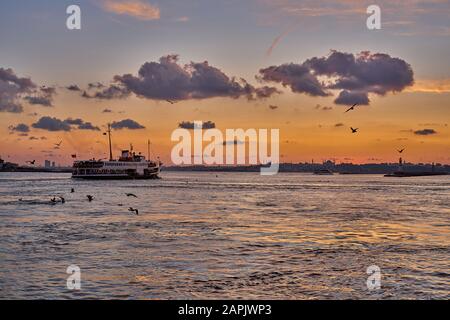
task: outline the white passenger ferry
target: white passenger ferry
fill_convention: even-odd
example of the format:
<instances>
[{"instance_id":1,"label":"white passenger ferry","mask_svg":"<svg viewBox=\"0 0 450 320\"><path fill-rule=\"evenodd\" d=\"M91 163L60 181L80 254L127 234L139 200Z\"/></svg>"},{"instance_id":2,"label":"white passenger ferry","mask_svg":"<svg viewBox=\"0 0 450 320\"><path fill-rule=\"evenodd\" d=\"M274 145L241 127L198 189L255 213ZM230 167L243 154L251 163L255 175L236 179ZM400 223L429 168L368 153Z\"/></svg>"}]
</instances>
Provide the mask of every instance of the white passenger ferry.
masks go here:
<instances>
[{"instance_id":1,"label":"white passenger ferry","mask_svg":"<svg viewBox=\"0 0 450 320\"><path fill-rule=\"evenodd\" d=\"M111 130L109 124L107 133L109 137L110 157L109 161L92 159L90 160L75 161L73 165L72 178L79 179L158 179L159 177L160 169L162 164L159 160L157 161L146 160L146 158L140 154L134 153L132 149L128 150L123 150L121 156L118 160L113 159L112 155L111 138Z\"/></svg>"}]
</instances>

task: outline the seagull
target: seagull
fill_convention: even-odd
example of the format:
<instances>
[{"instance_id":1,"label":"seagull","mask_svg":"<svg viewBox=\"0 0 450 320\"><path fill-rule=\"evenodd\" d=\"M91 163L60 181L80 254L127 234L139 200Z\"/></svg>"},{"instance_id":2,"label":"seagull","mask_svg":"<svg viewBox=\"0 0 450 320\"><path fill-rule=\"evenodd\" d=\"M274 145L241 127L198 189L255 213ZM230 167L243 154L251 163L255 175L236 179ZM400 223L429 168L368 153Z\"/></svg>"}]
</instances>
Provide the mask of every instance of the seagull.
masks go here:
<instances>
[{"instance_id":1,"label":"seagull","mask_svg":"<svg viewBox=\"0 0 450 320\"><path fill-rule=\"evenodd\" d=\"M354 104L350 107L350 108L345 111L345 113L346 113L355 109L355 107L359 104L356 103Z\"/></svg>"},{"instance_id":2,"label":"seagull","mask_svg":"<svg viewBox=\"0 0 450 320\"><path fill-rule=\"evenodd\" d=\"M94 197L90 195L87 195L87 197L90 203L94 198Z\"/></svg>"},{"instance_id":3,"label":"seagull","mask_svg":"<svg viewBox=\"0 0 450 320\"><path fill-rule=\"evenodd\" d=\"M171 104L172 104L172 105L176 103L175 101L167 99L166 101Z\"/></svg>"},{"instance_id":4,"label":"seagull","mask_svg":"<svg viewBox=\"0 0 450 320\"><path fill-rule=\"evenodd\" d=\"M58 197L61 199L61 203L64 204L65 202L65 198L61 196Z\"/></svg>"},{"instance_id":5,"label":"seagull","mask_svg":"<svg viewBox=\"0 0 450 320\"><path fill-rule=\"evenodd\" d=\"M73 187L71 190L71 193L74 193L75 191L75 189Z\"/></svg>"},{"instance_id":6,"label":"seagull","mask_svg":"<svg viewBox=\"0 0 450 320\"><path fill-rule=\"evenodd\" d=\"M32 165L34 165L36 161L37 160L32 160L34 161L26 161L26 163L28 163Z\"/></svg>"},{"instance_id":7,"label":"seagull","mask_svg":"<svg viewBox=\"0 0 450 320\"><path fill-rule=\"evenodd\" d=\"M129 197L133 197L137 198L137 196L136 195L131 193L127 193L126 196Z\"/></svg>"},{"instance_id":8,"label":"seagull","mask_svg":"<svg viewBox=\"0 0 450 320\"><path fill-rule=\"evenodd\" d=\"M356 132L360 129L358 128L353 128L351 127L352 134L353 133L358 133Z\"/></svg>"},{"instance_id":9,"label":"seagull","mask_svg":"<svg viewBox=\"0 0 450 320\"><path fill-rule=\"evenodd\" d=\"M55 143L54 145L59 148L61 145L63 141L58 142L60 143Z\"/></svg>"},{"instance_id":10,"label":"seagull","mask_svg":"<svg viewBox=\"0 0 450 320\"><path fill-rule=\"evenodd\" d=\"M56 204L56 202L57 202L55 197L50 200L50 201L52 204Z\"/></svg>"},{"instance_id":11,"label":"seagull","mask_svg":"<svg viewBox=\"0 0 450 320\"><path fill-rule=\"evenodd\" d=\"M133 212L135 212L136 215L139 215L139 213L138 209L135 209L131 207L128 209L128 211Z\"/></svg>"},{"instance_id":12,"label":"seagull","mask_svg":"<svg viewBox=\"0 0 450 320\"><path fill-rule=\"evenodd\" d=\"M403 152L405 149L404 148L400 150L396 150L399 152L397 153L403 153Z\"/></svg>"}]
</instances>

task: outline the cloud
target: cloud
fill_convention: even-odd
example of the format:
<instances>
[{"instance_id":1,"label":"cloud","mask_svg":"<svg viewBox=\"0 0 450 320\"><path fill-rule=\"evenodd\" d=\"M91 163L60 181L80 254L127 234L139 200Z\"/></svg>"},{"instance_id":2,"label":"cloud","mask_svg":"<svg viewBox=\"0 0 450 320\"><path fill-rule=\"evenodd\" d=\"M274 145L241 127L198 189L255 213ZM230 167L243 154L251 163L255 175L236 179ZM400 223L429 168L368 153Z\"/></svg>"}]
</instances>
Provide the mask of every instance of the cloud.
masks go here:
<instances>
[{"instance_id":1,"label":"cloud","mask_svg":"<svg viewBox=\"0 0 450 320\"><path fill-rule=\"evenodd\" d=\"M334 95L334 91L340 91L334 102L338 104L350 104L357 103L361 105L366 105L370 104L369 93L383 96L390 92L400 92L414 84L413 71L410 65L401 59L392 57L387 54L364 51L356 55L333 50L327 57L314 57L299 64L291 63L278 66L273 66L260 70L258 78L263 81L280 83L285 87L289 87L294 93L302 93L316 97L322 97Z\"/></svg>"},{"instance_id":2,"label":"cloud","mask_svg":"<svg viewBox=\"0 0 450 320\"><path fill-rule=\"evenodd\" d=\"M52 107L53 105L53 97L56 93L56 89L53 87L42 87L37 90L34 91L33 95L26 96L24 99L30 104L33 105L40 105L48 107Z\"/></svg>"},{"instance_id":3,"label":"cloud","mask_svg":"<svg viewBox=\"0 0 450 320\"><path fill-rule=\"evenodd\" d=\"M345 90L344 90L339 93L339 95L335 100L335 104L348 105L358 104L361 105L368 105L370 101L369 102L368 94L365 92L352 92Z\"/></svg>"},{"instance_id":4,"label":"cloud","mask_svg":"<svg viewBox=\"0 0 450 320\"><path fill-rule=\"evenodd\" d=\"M118 130L125 129L136 130L141 129L145 129L145 126L140 125L140 124L133 120L129 119L125 119L118 122L113 122L111 125L112 128Z\"/></svg>"},{"instance_id":5,"label":"cloud","mask_svg":"<svg viewBox=\"0 0 450 320\"><path fill-rule=\"evenodd\" d=\"M433 129L421 129L423 130L418 130L414 131L415 136L416 135L419 135L424 136L438 134L436 133L438 132Z\"/></svg>"},{"instance_id":6,"label":"cloud","mask_svg":"<svg viewBox=\"0 0 450 320\"><path fill-rule=\"evenodd\" d=\"M184 121L180 123L179 123L178 127L181 128L190 130L197 129L211 129L216 128L216 126L214 122L210 121L203 122L201 126L196 126L196 124L194 122Z\"/></svg>"},{"instance_id":7,"label":"cloud","mask_svg":"<svg viewBox=\"0 0 450 320\"><path fill-rule=\"evenodd\" d=\"M29 126L25 124L21 123L15 126L9 126L8 129L12 132L28 133L30 130Z\"/></svg>"},{"instance_id":8,"label":"cloud","mask_svg":"<svg viewBox=\"0 0 450 320\"><path fill-rule=\"evenodd\" d=\"M78 118L78 119L69 118L65 120L64 121L64 122L70 125L81 125L85 122L83 120Z\"/></svg>"},{"instance_id":9,"label":"cloud","mask_svg":"<svg viewBox=\"0 0 450 320\"><path fill-rule=\"evenodd\" d=\"M70 85L66 87L67 90L72 91L81 91L81 90L78 85Z\"/></svg>"},{"instance_id":10,"label":"cloud","mask_svg":"<svg viewBox=\"0 0 450 320\"><path fill-rule=\"evenodd\" d=\"M36 123L32 124L32 127L37 129L41 129L54 132L61 131L68 131L72 130L70 124L66 122L59 119L46 116L39 119Z\"/></svg>"},{"instance_id":11,"label":"cloud","mask_svg":"<svg viewBox=\"0 0 450 320\"><path fill-rule=\"evenodd\" d=\"M160 19L160 9L157 7L140 0L103 0L103 8L108 11L120 15L126 15L142 20L156 20Z\"/></svg>"},{"instance_id":12,"label":"cloud","mask_svg":"<svg viewBox=\"0 0 450 320\"><path fill-rule=\"evenodd\" d=\"M49 116L40 118L37 122L32 125L32 127L37 129L41 129L54 132L59 131L64 131L68 132L75 128L81 130L85 130L100 131L99 127L95 126L90 122L86 122L79 118L74 119L70 118L63 120L58 119L54 117L47 117Z\"/></svg>"},{"instance_id":13,"label":"cloud","mask_svg":"<svg viewBox=\"0 0 450 320\"><path fill-rule=\"evenodd\" d=\"M276 88L265 86L257 88L251 85L243 79L238 80L228 76L219 69L210 65L207 61L199 63L192 62L185 65L178 64L178 55L170 55L159 58L159 62L147 62L142 65L136 76L131 74L117 75L113 78L113 82L110 86L91 94L84 92L83 97L88 98L107 99L126 98L132 93L141 98L156 100L172 100L176 101L194 99L204 99L218 97L223 97L238 98L243 96L250 100L261 98L267 98L279 92Z\"/></svg>"},{"instance_id":14,"label":"cloud","mask_svg":"<svg viewBox=\"0 0 450 320\"><path fill-rule=\"evenodd\" d=\"M95 126L90 122L87 122L80 124L78 127L79 130L85 130L100 131L100 128L96 126Z\"/></svg>"},{"instance_id":15,"label":"cloud","mask_svg":"<svg viewBox=\"0 0 450 320\"><path fill-rule=\"evenodd\" d=\"M127 98L130 94L131 93L128 89L117 85L113 84L108 87L102 90L98 91L93 94L90 94L86 91L83 92L82 97L90 99L92 98L99 99L108 99L106 100L115 99L122 99Z\"/></svg>"},{"instance_id":16,"label":"cloud","mask_svg":"<svg viewBox=\"0 0 450 320\"><path fill-rule=\"evenodd\" d=\"M23 107L21 103L21 100L25 94L31 93L37 86L32 82L30 78L22 78L18 77L12 69L8 69L0 68L0 112L20 113L23 112Z\"/></svg>"},{"instance_id":17,"label":"cloud","mask_svg":"<svg viewBox=\"0 0 450 320\"><path fill-rule=\"evenodd\" d=\"M278 66L273 66L260 70L261 77L259 79L263 81L281 83L285 87L290 87L291 90L296 93L304 93L313 96L320 96L324 97L330 95L330 94L326 92L316 76L313 75L307 67L302 65L292 63Z\"/></svg>"}]
</instances>

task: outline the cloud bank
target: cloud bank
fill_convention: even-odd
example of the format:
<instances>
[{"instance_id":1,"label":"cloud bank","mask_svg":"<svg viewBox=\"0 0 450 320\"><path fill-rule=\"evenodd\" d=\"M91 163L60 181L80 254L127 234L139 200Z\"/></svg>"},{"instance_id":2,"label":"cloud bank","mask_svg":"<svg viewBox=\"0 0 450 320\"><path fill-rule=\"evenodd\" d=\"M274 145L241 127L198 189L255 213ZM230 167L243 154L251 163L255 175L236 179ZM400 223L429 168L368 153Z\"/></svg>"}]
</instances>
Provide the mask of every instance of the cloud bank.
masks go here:
<instances>
[{"instance_id":1,"label":"cloud bank","mask_svg":"<svg viewBox=\"0 0 450 320\"><path fill-rule=\"evenodd\" d=\"M400 92L414 84L413 70L409 64L402 59L394 58L387 54L364 51L356 55L333 50L327 57L313 57L299 64L292 63L260 69L258 78L263 81L279 83L286 87L290 88L292 92L305 94L315 97L333 96L335 91L339 92L334 101L337 104L347 105L357 103L361 105L366 105L370 104L369 94L383 96L390 92Z\"/></svg>"},{"instance_id":2,"label":"cloud bank","mask_svg":"<svg viewBox=\"0 0 450 320\"><path fill-rule=\"evenodd\" d=\"M81 130L85 130L100 131L99 127L95 126L90 122L86 122L83 120L78 118L76 119L70 118L63 120L58 119L54 117L45 116L40 118L36 123L32 124L32 128L40 129L53 132L63 131L67 132L72 130L75 128Z\"/></svg>"},{"instance_id":3,"label":"cloud bank","mask_svg":"<svg viewBox=\"0 0 450 320\"><path fill-rule=\"evenodd\" d=\"M251 85L244 79L238 79L228 76L219 69L210 65L207 61L199 63L192 62L185 65L181 65L178 60L178 55L169 55L160 58L158 62L146 62L140 68L137 75L128 74L120 75L116 75L113 79L113 83L106 88L102 88L92 93L84 92L82 96L86 98L109 99L115 99L126 98L132 93L141 98L155 100L172 100L177 101L195 99L203 99L219 97L227 97L236 99L243 96L250 100L256 99L267 98L279 92L275 87L263 86L257 88Z\"/></svg>"}]
</instances>

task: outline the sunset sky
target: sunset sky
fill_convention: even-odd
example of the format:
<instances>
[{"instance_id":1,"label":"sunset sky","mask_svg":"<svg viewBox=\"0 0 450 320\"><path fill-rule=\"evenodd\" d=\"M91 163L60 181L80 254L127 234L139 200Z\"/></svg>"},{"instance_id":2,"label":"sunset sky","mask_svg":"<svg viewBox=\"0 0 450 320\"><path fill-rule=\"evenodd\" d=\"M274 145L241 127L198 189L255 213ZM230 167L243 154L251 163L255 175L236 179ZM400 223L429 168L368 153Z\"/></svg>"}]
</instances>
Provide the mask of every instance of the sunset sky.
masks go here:
<instances>
[{"instance_id":1,"label":"sunset sky","mask_svg":"<svg viewBox=\"0 0 450 320\"><path fill-rule=\"evenodd\" d=\"M72 153L81 158L104 158L107 154L107 141L103 133L108 122L113 123L114 154L134 143L135 149L146 153L147 138L152 141L152 153L170 165L171 134L182 121L211 121L221 130L236 128L279 128L281 162L320 161L333 158L338 162L397 162L397 149L406 148L403 156L407 161L450 163L450 2L446 0L411 1L229 0L94 0L70 1L50 0L34 1L0 1L0 157L20 164L34 159L41 164L45 158L61 164L70 164ZM81 7L82 30L68 30L66 8L73 3ZM372 3L381 7L381 30L368 30L366 9ZM353 103L359 103L355 111L344 113ZM359 128L358 134L352 134L349 127ZM58 150L54 144L63 141Z\"/></svg>"}]
</instances>

